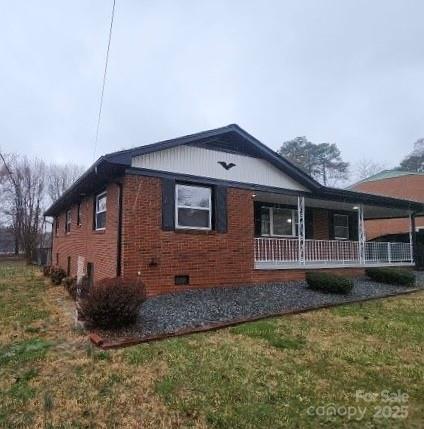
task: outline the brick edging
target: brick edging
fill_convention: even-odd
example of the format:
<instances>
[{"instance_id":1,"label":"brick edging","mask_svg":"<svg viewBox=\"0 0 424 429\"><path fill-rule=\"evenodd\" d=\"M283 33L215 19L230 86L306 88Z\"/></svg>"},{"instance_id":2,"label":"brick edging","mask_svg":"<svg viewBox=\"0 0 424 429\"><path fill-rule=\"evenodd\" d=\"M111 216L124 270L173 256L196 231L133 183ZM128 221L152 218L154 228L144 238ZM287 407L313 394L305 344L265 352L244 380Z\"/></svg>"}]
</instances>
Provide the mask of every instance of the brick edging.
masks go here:
<instances>
[{"instance_id":1,"label":"brick edging","mask_svg":"<svg viewBox=\"0 0 424 429\"><path fill-rule=\"evenodd\" d=\"M357 303L411 294L424 291L424 288L415 288L400 292L394 292L382 295L357 299L350 301L335 303L329 303L316 306L293 310L287 310L266 315L244 318L235 319L230 321L213 323L197 328L185 328L172 333L168 333L150 336L142 338L134 337L124 338L120 340L109 340L101 337L95 332L89 334L88 337L91 342L98 347L104 350L120 348L153 341L158 341L166 339L190 334L199 333L216 330L238 325L244 323L267 319L284 315L300 314L305 312L335 307L342 305Z\"/></svg>"}]
</instances>

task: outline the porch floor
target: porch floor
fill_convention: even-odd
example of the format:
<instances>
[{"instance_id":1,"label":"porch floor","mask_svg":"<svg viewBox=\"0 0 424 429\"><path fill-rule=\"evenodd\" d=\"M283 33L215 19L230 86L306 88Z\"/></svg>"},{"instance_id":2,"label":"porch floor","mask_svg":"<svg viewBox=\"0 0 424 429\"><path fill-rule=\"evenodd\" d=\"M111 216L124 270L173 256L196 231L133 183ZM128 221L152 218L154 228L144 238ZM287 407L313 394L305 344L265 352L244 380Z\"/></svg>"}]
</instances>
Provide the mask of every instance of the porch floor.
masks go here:
<instances>
[{"instance_id":1,"label":"porch floor","mask_svg":"<svg viewBox=\"0 0 424 429\"><path fill-rule=\"evenodd\" d=\"M164 335L194 332L216 325L224 326L242 320L256 319L291 311L311 310L326 305L346 303L376 297L382 297L392 294L401 294L415 289L400 286L377 283L364 278L354 280L354 289L347 295L327 294L309 289L304 281L289 282L251 286L238 286L202 289L194 289L150 298L142 305L137 323L129 328L113 331L96 331L101 337L111 342L129 338L140 342L144 340L159 338ZM424 290L424 273L417 272L417 287Z\"/></svg>"}]
</instances>

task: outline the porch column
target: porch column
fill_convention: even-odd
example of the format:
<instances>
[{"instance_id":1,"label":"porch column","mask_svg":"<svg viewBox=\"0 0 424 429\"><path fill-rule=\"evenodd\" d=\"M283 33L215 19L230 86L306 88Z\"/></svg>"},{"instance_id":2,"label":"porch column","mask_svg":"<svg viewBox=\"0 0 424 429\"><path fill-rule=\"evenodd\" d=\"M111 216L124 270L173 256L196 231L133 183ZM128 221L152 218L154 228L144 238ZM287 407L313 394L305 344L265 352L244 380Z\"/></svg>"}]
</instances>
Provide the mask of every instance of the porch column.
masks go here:
<instances>
[{"instance_id":1,"label":"porch column","mask_svg":"<svg viewBox=\"0 0 424 429\"><path fill-rule=\"evenodd\" d=\"M410 212L409 217L410 222L409 235L410 255L410 263L414 263L415 248L416 242L416 233L415 218L415 214Z\"/></svg>"},{"instance_id":2,"label":"porch column","mask_svg":"<svg viewBox=\"0 0 424 429\"><path fill-rule=\"evenodd\" d=\"M359 205L358 214L358 232L359 254L359 260L360 264L364 264L365 262L365 245L366 239L365 232L364 219L364 215L363 204Z\"/></svg>"},{"instance_id":3,"label":"porch column","mask_svg":"<svg viewBox=\"0 0 424 429\"><path fill-rule=\"evenodd\" d=\"M303 196L298 196L298 243L299 253L298 258L301 265L305 264L305 205Z\"/></svg>"}]
</instances>

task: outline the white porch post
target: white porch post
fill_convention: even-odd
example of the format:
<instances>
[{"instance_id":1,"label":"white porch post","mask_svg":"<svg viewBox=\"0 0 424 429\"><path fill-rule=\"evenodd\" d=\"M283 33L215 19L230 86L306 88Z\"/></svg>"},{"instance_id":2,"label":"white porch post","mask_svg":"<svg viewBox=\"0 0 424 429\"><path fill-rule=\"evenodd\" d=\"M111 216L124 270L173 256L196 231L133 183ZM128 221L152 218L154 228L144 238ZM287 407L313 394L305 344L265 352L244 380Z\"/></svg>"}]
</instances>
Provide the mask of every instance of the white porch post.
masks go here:
<instances>
[{"instance_id":1,"label":"white porch post","mask_svg":"<svg viewBox=\"0 0 424 429\"><path fill-rule=\"evenodd\" d=\"M298 254L299 263L303 265L305 264L305 205L303 196L298 196L298 240L299 256Z\"/></svg>"},{"instance_id":2,"label":"white porch post","mask_svg":"<svg viewBox=\"0 0 424 429\"><path fill-rule=\"evenodd\" d=\"M363 204L359 205L358 214L358 231L359 253L359 260L360 264L364 264L365 262L365 243L366 239L365 232L364 219L364 215Z\"/></svg>"}]
</instances>

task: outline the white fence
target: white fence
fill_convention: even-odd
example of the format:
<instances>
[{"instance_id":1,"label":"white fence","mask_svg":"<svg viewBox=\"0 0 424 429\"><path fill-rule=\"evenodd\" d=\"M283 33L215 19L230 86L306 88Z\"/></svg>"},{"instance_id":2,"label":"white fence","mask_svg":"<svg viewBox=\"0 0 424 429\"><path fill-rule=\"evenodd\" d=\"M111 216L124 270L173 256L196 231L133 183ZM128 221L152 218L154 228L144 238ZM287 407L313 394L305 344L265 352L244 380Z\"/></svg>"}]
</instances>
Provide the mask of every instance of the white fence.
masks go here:
<instances>
[{"instance_id":1,"label":"white fence","mask_svg":"<svg viewBox=\"0 0 424 429\"><path fill-rule=\"evenodd\" d=\"M407 264L413 263L412 246L408 243L386 242L364 242L363 260L361 260L360 243L356 241L328 240L320 240L306 239L304 250L304 265L321 265L337 264L344 265L367 264L367 265L378 264L386 265ZM271 238L255 238L255 262L272 263L284 265L300 265L299 239Z\"/></svg>"}]
</instances>

